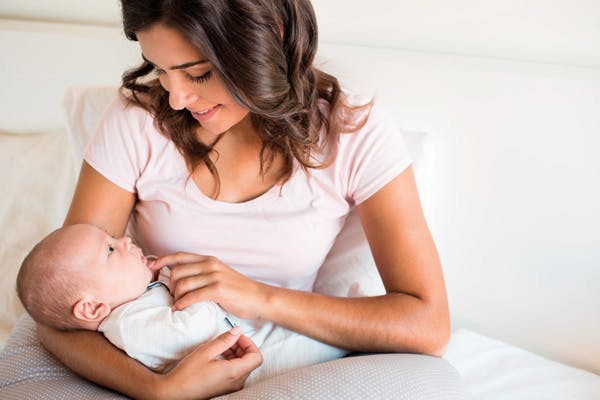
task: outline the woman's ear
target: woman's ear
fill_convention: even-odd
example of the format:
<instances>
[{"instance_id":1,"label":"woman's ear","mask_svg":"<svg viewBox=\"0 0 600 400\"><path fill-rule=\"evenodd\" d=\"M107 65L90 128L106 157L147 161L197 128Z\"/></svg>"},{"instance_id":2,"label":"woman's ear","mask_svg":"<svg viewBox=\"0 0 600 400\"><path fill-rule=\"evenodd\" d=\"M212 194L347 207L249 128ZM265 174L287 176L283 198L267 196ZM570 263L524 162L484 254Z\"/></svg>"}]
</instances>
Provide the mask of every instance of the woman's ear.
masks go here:
<instances>
[{"instance_id":1,"label":"woman's ear","mask_svg":"<svg viewBox=\"0 0 600 400\"><path fill-rule=\"evenodd\" d=\"M108 304L100 302L87 298L82 298L76 302L73 308L73 314L76 319L87 322L100 322L111 312L111 308Z\"/></svg>"}]
</instances>

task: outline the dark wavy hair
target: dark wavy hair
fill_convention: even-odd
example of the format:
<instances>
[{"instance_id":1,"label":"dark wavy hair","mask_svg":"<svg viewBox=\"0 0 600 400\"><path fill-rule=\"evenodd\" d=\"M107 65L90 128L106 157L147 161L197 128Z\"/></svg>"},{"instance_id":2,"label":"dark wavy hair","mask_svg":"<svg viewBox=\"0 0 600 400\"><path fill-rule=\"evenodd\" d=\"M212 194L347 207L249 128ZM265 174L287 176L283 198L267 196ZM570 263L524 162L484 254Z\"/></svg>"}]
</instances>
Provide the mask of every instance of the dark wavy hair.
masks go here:
<instances>
[{"instance_id":1,"label":"dark wavy hair","mask_svg":"<svg viewBox=\"0 0 600 400\"><path fill-rule=\"evenodd\" d=\"M292 174L294 158L304 169L325 167L335 160L339 133L357 131L365 122L372 103L352 107L345 101L337 79L313 66L317 48L318 34L315 13L309 0L121 0L125 36L131 40L137 40L136 33L158 23L176 30L191 42L213 64L213 72L217 73L234 99L249 111L251 120L262 141L260 156L261 174L265 174L273 164L276 156L281 156L283 164L278 177L281 183L286 182ZM184 157L191 172L201 163L205 164L216 181L215 198L219 190L219 175L209 156L213 148L196 140L195 132L199 124L187 110L175 110L170 107L168 92L161 87L158 79L148 79L154 67L147 61L123 74L121 92L131 102L151 112L161 133L172 140Z\"/></svg>"}]
</instances>

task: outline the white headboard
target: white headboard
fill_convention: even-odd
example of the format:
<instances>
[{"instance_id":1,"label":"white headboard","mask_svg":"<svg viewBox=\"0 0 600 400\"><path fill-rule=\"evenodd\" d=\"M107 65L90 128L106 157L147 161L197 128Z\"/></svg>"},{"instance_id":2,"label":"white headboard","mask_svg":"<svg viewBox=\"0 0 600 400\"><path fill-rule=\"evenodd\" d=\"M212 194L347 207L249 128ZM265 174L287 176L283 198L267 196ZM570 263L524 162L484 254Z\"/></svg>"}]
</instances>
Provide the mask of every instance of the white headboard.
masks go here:
<instances>
[{"instance_id":1,"label":"white headboard","mask_svg":"<svg viewBox=\"0 0 600 400\"><path fill-rule=\"evenodd\" d=\"M434 54L321 44L320 60L326 70L335 71L346 85L365 94L372 94L392 113L403 128L430 132L436 151L430 206L426 212L444 264L454 327L464 327L513 343L554 359L600 373L600 290L600 156L600 70ZM65 125L60 102L67 86L73 84L118 84L122 70L137 63L140 55L136 45L125 40L118 28L10 21L0 19L0 72L4 80L0 94L0 131L22 132L53 131Z\"/></svg>"},{"instance_id":2,"label":"white headboard","mask_svg":"<svg viewBox=\"0 0 600 400\"><path fill-rule=\"evenodd\" d=\"M137 63L139 52L136 44L126 40L124 34L118 29L111 27L5 20L0 19L0 41L1 45L0 72L5 77L0 94L1 107L0 112L0 130L15 132L52 131L64 126L62 97L68 85L94 83L119 85L121 74L127 66L132 66Z\"/></svg>"}]
</instances>

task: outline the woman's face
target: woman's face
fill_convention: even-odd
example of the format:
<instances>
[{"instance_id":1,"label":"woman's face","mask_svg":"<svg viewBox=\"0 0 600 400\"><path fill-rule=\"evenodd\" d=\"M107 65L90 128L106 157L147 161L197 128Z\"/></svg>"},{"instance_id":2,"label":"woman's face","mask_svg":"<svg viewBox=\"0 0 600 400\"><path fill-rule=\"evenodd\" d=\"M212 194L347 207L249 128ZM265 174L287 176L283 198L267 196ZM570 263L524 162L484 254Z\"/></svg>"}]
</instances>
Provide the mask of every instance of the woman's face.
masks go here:
<instances>
[{"instance_id":1,"label":"woman's face","mask_svg":"<svg viewBox=\"0 0 600 400\"><path fill-rule=\"evenodd\" d=\"M211 136L226 132L245 118L249 111L237 103L229 93L211 64L198 49L176 30L160 24L155 24L149 28L136 33L142 52L143 57L155 67L161 85L169 94L169 103L172 108L178 110L187 109L200 124Z\"/></svg>"}]
</instances>

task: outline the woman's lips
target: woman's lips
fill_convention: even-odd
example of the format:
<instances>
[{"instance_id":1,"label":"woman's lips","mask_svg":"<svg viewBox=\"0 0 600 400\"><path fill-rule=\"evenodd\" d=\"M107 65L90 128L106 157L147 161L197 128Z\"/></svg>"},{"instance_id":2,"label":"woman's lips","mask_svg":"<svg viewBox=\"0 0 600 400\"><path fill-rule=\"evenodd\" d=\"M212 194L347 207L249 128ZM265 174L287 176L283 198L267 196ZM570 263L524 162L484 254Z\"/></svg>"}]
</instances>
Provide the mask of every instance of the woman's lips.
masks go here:
<instances>
[{"instance_id":1,"label":"woman's lips","mask_svg":"<svg viewBox=\"0 0 600 400\"><path fill-rule=\"evenodd\" d=\"M221 107L221 105L220 104L208 109L207 109L197 112L191 112L191 113L194 118L200 122L204 122L207 121L215 115Z\"/></svg>"}]
</instances>

